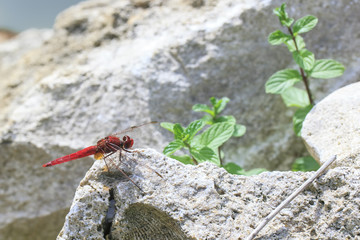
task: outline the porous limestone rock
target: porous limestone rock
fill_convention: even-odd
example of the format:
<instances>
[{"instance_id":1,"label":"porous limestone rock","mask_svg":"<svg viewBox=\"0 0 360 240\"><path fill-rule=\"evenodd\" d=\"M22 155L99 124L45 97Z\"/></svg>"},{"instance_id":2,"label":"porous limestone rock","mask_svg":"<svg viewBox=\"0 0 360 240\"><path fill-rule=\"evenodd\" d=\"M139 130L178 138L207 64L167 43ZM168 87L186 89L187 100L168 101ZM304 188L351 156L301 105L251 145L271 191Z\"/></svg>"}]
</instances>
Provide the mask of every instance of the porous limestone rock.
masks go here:
<instances>
[{"instance_id":1,"label":"porous limestone rock","mask_svg":"<svg viewBox=\"0 0 360 240\"><path fill-rule=\"evenodd\" d=\"M52 239L57 233L77 185L91 164L90 158L46 169L40 167L45 162L94 144L101 138L128 126L152 120L188 123L201 115L191 112L191 106L196 103L206 103L211 96L219 97L228 96L231 100L224 114L232 114L248 128L245 137L233 139L224 146L227 161L234 161L247 168L262 167L270 169L287 169L296 157L306 154L301 140L295 137L291 125L292 110L286 109L279 96L265 94L264 83L275 72L281 69L293 67L290 56L285 47L270 46L267 42L267 34L279 28L277 17L272 14L272 9L279 6L283 1L251 0L194 0L144 1L93 0L82 2L64 11L57 17L53 30L29 30L0 45L0 190L0 239L25 239L32 233L37 233L32 239ZM320 0L315 2L295 0L288 4L289 13L296 18L312 13L319 18L319 23L313 31L304 35L308 48L315 52L316 58L335 58L348 68L343 76L336 79L311 81L311 87L319 99L340 87L359 80L359 58L356 49L360 48L360 42L355 40L360 29L359 20L360 5L353 1L332 1ZM154 128L141 137L160 152L170 138L170 134Z\"/></svg>"},{"instance_id":2,"label":"porous limestone rock","mask_svg":"<svg viewBox=\"0 0 360 240\"><path fill-rule=\"evenodd\" d=\"M319 163L323 164L323 161L334 155L337 155L337 161L331 166L345 166L358 168L360 160L360 83L354 83L337 90L328 96L315 106L307 116L304 122L301 135L309 151L312 155Z\"/></svg>"},{"instance_id":3,"label":"porous limestone rock","mask_svg":"<svg viewBox=\"0 0 360 240\"><path fill-rule=\"evenodd\" d=\"M204 163L197 166L186 165L164 156L151 149L147 149L135 153L127 154L123 161L124 169L143 191L140 190L118 171L110 166L110 171L106 171L103 161L96 162L80 183L63 228L58 236L57 240L74 239L180 239L244 239L257 225L266 216L314 172L267 172L251 177L232 175L210 163ZM357 169L343 167L330 170L296 198L260 232L257 239L354 239L360 237L360 214L357 210L360 206L360 173ZM163 176L162 178L145 166L149 166Z\"/></svg>"}]
</instances>

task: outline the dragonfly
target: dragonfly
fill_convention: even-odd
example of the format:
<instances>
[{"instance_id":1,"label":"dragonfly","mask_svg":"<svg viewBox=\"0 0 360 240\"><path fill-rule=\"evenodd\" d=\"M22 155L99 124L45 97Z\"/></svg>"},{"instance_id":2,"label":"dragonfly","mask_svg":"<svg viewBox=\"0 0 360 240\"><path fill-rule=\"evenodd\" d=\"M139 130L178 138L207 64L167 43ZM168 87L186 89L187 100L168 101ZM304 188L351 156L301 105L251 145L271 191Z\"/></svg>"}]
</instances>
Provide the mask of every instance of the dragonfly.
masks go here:
<instances>
[{"instance_id":1,"label":"dragonfly","mask_svg":"<svg viewBox=\"0 0 360 240\"><path fill-rule=\"evenodd\" d=\"M135 151L130 149L134 143L134 139L129 136L124 134L130 133L137 129L141 128L145 126L158 123L157 121L150 122L128 128L119 132L110 135L104 138L99 140L96 145L88 147L71 154L58 158L47 163L42 165L44 167L49 167L70 161L78 159L87 157L91 155L94 155L95 160L99 160L103 159L108 168L107 161L108 160L129 180L138 188L143 191L125 172L112 161L115 153L119 152L119 161L121 164L122 156L122 151L128 152L130 153ZM148 168L154 172L162 178L160 174L151 168L145 165Z\"/></svg>"}]
</instances>

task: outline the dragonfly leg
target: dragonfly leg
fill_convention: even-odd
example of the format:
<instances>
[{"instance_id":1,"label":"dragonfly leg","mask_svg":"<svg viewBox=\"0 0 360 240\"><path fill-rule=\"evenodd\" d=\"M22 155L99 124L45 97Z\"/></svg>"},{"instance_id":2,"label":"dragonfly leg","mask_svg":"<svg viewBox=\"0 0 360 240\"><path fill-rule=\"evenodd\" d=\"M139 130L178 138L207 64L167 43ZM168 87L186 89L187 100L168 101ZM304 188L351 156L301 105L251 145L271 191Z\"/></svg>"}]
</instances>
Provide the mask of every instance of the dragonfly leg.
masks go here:
<instances>
[{"instance_id":1,"label":"dragonfly leg","mask_svg":"<svg viewBox=\"0 0 360 240\"><path fill-rule=\"evenodd\" d=\"M121 162L122 153L121 148L117 149L113 146L112 146L109 148L114 149L117 150L110 153L103 158L105 162L106 165L106 163L105 159L108 159L113 166L119 171L130 181L141 191L144 192L140 187L140 186L133 181L117 164L108 157L116 153L118 149L120 151L119 154L119 160L121 164L122 160Z\"/></svg>"},{"instance_id":2,"label":"dragonfly leg","mask_svg":"<svg viewBox=\"0 0 360 240\"><path fill-rule=\"evenodd\" d=\"M140 187L140 186L133 181L127 174L112 161L109 159L111 162L117 169L118 170L129 180L141 191L144 192Z\"/></svg>"},{"instance_id":3,"label":"dragonfly leg","mask_svg":"<svg viewBox=\"0 0 360 240\"><path fill-rule=\"evenodd\" d=\"M103 159L107 168L107 171L110 172L110 168L109 168L107 163L104 157Z\"/></svg>"},{"instance_id":4,"label":"dragonfly leg","mask_svg":"<svg viewBox=\"0 0 360 240\"><path fill-rule=\"evenodd\" d=\"M142 164L140 163L135 159L132 160L136 162L136 163L142 165L140 166L144 166L148 169L152 171L160 177L163 178L163 176L153 169L145 164ZM140 152L139 151L133 150L134 151L130 151L126 149L122 148L122 150L123 150L130 153L136 152Z\"/></svg>"}]
</instances>

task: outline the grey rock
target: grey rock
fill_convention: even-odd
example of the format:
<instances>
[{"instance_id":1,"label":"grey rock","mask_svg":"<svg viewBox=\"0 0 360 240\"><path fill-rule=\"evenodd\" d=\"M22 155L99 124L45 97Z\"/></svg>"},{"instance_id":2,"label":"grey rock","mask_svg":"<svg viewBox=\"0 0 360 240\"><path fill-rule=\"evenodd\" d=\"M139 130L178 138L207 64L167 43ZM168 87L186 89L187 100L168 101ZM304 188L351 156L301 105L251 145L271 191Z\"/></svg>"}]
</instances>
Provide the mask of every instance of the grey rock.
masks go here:
<instances>
[{"instance_id":1,"label":"grey rock","mask_svg":"<svg viewBox=\"0 0 360 240\"><path fill-rule=\"evenodd\" d=\"M333 167L340 166L355 167L359 161L360 145L360 99L359 95L360 87L360 83L354 83L337 90L328 96L315 106L307 116L304 122L301 135L310 153L319 163L323 164L324 159L327 159L333 155L337 155L337 159L333 165Z\"/></svg>"},{"instance_id":2,"label":"grey rock","mask_svg":"<svg viewBox=\"0 0 360 240\"><path fill-rule=\"evenodd\" d=\"M291 57L285 48L268 46L267 35L278 28L276 17L272 15L272 9L280 5L282 1L215 1L177 1L133 1L98 0L83 2L61 13L57 18L53 30L30 30L0 45L0 139L0 185L2 200L0 206L0 239L23 239L36 230L39 240L55 236L78 183L91 164L89 159L69 163L49 169L42 169L41 165L50 160L94 144L99 139L123 128L152 120L188 123L200 115L191 112L191 106L196 103L206 103L211 96L227 96L232 99L225 114L233 114L239 122L247 126L247 133L244 137L231 140L224 148L227 161L234 161L246 168L259 167L282 170L287 169L296 157L304 155L306 150L300 139L295 137L291 125L292 110L287 110L278 96L266 95L264 91L264 82L277 70L294 66L290 64ZM309 49L314 51L317 58L333 58L347 65L347 71L340 79L311 81L311 86L320 100L330 92L347 84L358 81L359 61L356 50L360 48L356 34L360 31L358 22L360 5L346 1L331 2L322 0L315 3L296 0L289 5L289 12L297 18L310 13L320 18L319 24L305 39ZM171 136L164 131L154 129L141 136L143 140L160 152Z\"/></svg>"},{"instance_id":3,"label":"grey rock","mask_svg":"<svg viewBox=\"0 0 360 240\"><path fill-rule=\"evenodd\" d=\"M147 149L136 153L126 154L125 170L129 175L145 192L138 189L114 168L109 172L104 171L105 166L103 161L96 162L81 182L76 192L74 200L64 226L57 239L105 239L110 236L115 239L244 239L257 225L266 216L313 173L293 172L268 172L249 177L232 175L210 163L204 163L197 166L185 165L162 155L151 149ZM358 189L360 185L359 170L343 167L330 170L295 199L259 233L258 239L353 239L360 236L360 215L357 210L360 206ZM144 166L150 166L164 177L161 178Z\"/></svg>"}]
</instances>

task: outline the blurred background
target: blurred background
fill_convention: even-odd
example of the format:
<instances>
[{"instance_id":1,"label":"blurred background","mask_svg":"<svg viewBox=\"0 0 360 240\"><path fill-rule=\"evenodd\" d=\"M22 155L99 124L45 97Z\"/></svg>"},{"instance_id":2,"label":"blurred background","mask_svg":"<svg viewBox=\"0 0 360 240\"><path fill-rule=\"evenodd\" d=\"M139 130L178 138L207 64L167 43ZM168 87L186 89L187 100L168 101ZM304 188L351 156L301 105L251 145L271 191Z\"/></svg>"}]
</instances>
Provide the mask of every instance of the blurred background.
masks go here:
<instances>
[{"instance_id":1,"label":"blurred background","mask_svg":"<svg viewBox=\"0 0 360 240\"><path fill-rule=\"evenodd\" d=\"M59 1L37 0L0 0L0 30L7 30L11 32L20 32L30 28L51 28L58 13L59 13L70 6L82 1L78 0L63 0Z\"/></svg>"}]
</instances>

